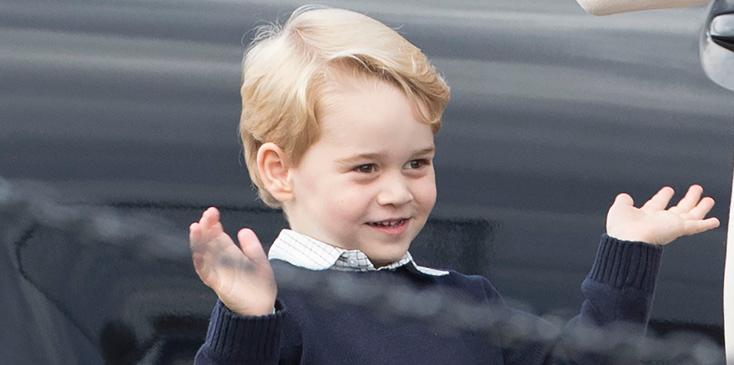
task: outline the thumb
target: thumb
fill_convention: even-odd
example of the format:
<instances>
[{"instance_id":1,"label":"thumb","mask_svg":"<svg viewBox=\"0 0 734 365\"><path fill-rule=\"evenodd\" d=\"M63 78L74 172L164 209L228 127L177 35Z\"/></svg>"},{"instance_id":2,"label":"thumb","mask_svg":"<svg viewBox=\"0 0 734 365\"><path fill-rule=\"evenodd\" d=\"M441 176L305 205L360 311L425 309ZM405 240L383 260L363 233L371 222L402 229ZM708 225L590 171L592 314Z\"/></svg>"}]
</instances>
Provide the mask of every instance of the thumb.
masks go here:
<instances>
[{"instance_id":1,"label":"thumb","mask_svg":"<svg viewBox=\"0 0 734 365\"><path fill-rule=\"evenodd\" d=\"M613 201L613 205L630 206L634 206L634 201L632 197L628 194L624 193L621 193L616 196L614 203Z\"/></svg>"},{"instance_id":2,"label":"thumb","mask_svg":"<svg viewBox=\"0 0 734 365\"><path fill-rule=\"evenodd\" d=\"M267 257L261 244L254 231L250 229L244 228L239 231L238 234L239 245L243 252L247 257L255 262L267 261Z\"/></svg>"}]
</instances>

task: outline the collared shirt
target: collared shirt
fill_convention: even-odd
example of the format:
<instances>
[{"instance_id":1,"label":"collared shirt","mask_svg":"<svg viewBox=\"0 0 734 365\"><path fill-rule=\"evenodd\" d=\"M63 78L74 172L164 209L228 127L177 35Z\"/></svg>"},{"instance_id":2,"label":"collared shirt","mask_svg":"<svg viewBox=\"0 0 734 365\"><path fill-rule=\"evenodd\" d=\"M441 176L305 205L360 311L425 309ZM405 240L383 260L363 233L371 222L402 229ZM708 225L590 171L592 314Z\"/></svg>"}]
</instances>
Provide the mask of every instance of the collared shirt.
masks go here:
<instances>
[{"instance_id":1,"label":"collared shirt","mask_svg":"<svg viewBox=\"0 0 734 365\"><path fill-rule=\"evenodd\" d=\"M427 275L438 276L446 275L450 272L418 266L408 251L401 259L389 265L376 268L366 255L359 250L348 250L333 246L289 229L283 229L270 248L268 256L269 259L277 259L288 262L292 265L312 270L324 270L329 269L343 271L370 271L389 270L410 264L418 271Z\"/></svg>"}]
</instances>

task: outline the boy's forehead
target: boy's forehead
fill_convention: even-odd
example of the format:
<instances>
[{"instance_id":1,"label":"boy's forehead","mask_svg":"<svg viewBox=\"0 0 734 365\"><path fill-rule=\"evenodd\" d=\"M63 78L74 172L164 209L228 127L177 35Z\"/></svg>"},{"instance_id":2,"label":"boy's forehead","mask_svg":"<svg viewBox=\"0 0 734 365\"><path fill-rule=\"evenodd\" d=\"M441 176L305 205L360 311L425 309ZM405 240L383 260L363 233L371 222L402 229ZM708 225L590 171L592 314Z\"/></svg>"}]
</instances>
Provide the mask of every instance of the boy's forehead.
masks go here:
<instances>
[{"instance_id":1,"label":"boy's forehead","mask_svg":"<svg viewBox=\"0 0 734 365\"><path fill-rule=\"evenodd\" d=\"M414 101L407 96L395 86L385 82L374 82L370 86L340 89L333 89L323 93L319 101L319 112L317 117L320 127L324 131L336 134L340 132L358 129L362 132L379 132L403 122L408 122L404 126L421 128L428 125L420 120L419 114Z\"/></svg>"},{"instance_id":2,"label":"boy's forehead","mask_svg":"<svg viewBox=\"0 0 734 365\"><path fill-rule=\"evenodd\" d=\"M430 125L421 121L413 102L400 88L388 82L372 77L361 77L351 78L347 77L345 82L330 87L320 95L322 103L318 117L320 139L316 143L326 147L333 156L342 159L357 155L379 157L411 155L434 148L434 135Z\"/></svg>"},{"instance_id":3,"label":"boy's forehead","mask_svg":"<svg viewBox=\"0 0 734 365\"><path fill-rule=\"evenodd\" d=\"M386 127L377 123L350 123L350 119L342 119L337 123L331 123L323 129L319 141L332 146L336 152L369 154L368 153L384 155L397 152L422 152L435 149L434 134L428 124L415 120L400 121L414 126L413 130L396 135L394 128Z\"/></svg>"},{"instance_id":4,"label":"boy's forehead","mask_svg":"<svg viewBox=\"0 0 734 365\"><path fill-rule=\"evenodd\" d=\"M432 155L435 151L435 147L432 145L426 145L422 148L411 148L404 151L397 151L391 150L378 146L374 149L356 149L352 150L348 149L343 149L342 153L337 154L337 161L347 163L367 159L374 160L387 159L393 154L405 152L413 156Z\"/></svg>"},{"instance_id":5,"label":"boy's forehead","mask_svg":"<svg viewBox=\"0 0 734 365\"><path fill-rule=\"evenodd\" d=\"M373 95L377 93L389 93L401 99L414 108L415 101L408 97L400 87L395 83L375 75L368 74L335 68L334 71L329 71L325 81L317 94L317 103L322 114L332 113L335 114L344 112L346 107L355 107L363 104L367 108L371 107L360 102L360 99L366 99L365 96ZM344 96L352 96L352 98L347 98Z\"/></svg>"}]
</instances>

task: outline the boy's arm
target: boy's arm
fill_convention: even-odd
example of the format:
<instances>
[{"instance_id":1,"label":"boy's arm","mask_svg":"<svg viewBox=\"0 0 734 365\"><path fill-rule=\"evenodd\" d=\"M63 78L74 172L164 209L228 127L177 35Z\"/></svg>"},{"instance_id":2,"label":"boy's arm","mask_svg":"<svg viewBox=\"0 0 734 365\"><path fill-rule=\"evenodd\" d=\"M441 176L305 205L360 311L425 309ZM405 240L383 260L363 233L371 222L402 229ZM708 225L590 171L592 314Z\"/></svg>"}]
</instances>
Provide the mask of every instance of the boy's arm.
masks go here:
<instances>
[{"instance_id":1,"label":"boy's arm","mask_svg":"<svg viewBox=\"0 0 734 365\"><path fill-rule=\"evenodd\" d=\"M197 365L250 364L262 365L283 363L280 354L280 341L284 318L285 310L280 302L276 302L275 313L261 316L241 316L227 308L219 299L213 308L205 342L199 349L193 362Z\"/></svg>"},{"instance_id":2,"label":"boy's arm","mask_svg":"<svg viewBox=\"0 0 734 365\"><path fill-rule=\"evenodd\" d=\"M209 208L203 214L201 219L190 226L190 244L194 266L199 278L216 293L219 299L212 313L206 340L197 354L196 364L276 364L278 361L283 312L282 306L274 313L277 292L277 288L271 266L256 235L250 230L245 229L238 231L239 246L224 232L217 209Z\"/></svg>"},{"instance_id":3,"label":"boy's arm","mask_svg":"<svg viewBox=\"0 0 734 365\"><path fill-rule=\"evenodd\" d=\"M664 187L640 208L635 208L632 198L627 194L618 195L607 216L607 234L603 234L592 269L582 284L582 292L585 298L579 315L569 322L560 340L552 346L541 344L531 344L518 351L506 351L507 363L528 364L591 364L604 363L604 357L592 351L582 351L578 344L589 344L593 339L584 336L583 326L591 326L595 329L608 328L614 324L626 323L628 328L634 328L636 333L627 332L628 335L643 335L649 319L656 277L660 264L663 246L682 236L695 234L718 227L719 221L715 218L703 219L714 205L714 200L710 198L701 199L703 189L697 185L692 185L686 195L676 206L666 209L674 193L672 188Z\"/></svg>"},{"instance_id":4,"label":"boy's arm","mask_svg":"<svg viewBox=\"0 0 734 365\"><path fill-rule=\"evenodd\" d=\"M592 269L583 282L581 288L585 299L581 307L580 313L566 324L559 336L550 338L545 342L537 340L524 341L520 346L503 346L503 350L505 363L514 365L543 364L605 364L606 356L616 355L592 350L602 348L613 342L609 333L597 337L589 336L590 331L601 330L608 325L624 322L627 326L626 335L642 335L649 319L656 277L663 248L639 242L620 241L603 233ZM537 318L533 321L539 326L538 330L550 333L557 331L556 327ZM532 315L511 309L513 316L522 317Z\"/></svg>"},{"instance_id":5,"label":"boy's arm","mask_svg":"<svg viewBox=\"0 0 734 365\"><path fill-rule=\"evenodd\" d=\"M662 247L638 241L624 241L603 233L592 268L580 287L584 297L579 314L567 324L559 341L552 350L545 362L551 364L603 364L610 361L617 363L628 354L610 352L610 345L621 341L629 343L636 337L644 335L650 316L656 279L662 255ZM590 332L608 331L597 338L589 335ZM608 351L586 351L585 349L604 349ZM621 332L613 331L622 328Z\"/></svg>"}]
</instances>

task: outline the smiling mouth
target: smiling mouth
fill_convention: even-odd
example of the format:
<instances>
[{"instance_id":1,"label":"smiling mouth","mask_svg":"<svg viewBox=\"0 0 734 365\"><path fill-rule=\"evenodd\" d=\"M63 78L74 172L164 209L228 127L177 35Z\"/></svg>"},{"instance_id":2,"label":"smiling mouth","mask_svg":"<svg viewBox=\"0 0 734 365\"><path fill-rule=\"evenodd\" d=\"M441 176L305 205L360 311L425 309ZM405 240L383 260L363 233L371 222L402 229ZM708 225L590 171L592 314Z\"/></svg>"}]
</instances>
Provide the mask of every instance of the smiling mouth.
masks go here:
<instances>
[{"instance_id":1,"label":"smiling mouth","mask_svg":"<svg viewBox=\"0 0 734 365\"><path fill-rule=\"evenodd\" d=\"M398 227L403 225L409 220L405 218L400 218L402 219L387 220L376 222L368 222L367 224L374 227L383 228L389 228Z\"/></svg>"}]
</instances>

